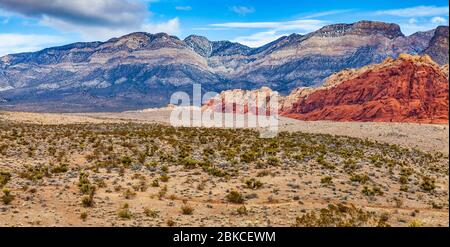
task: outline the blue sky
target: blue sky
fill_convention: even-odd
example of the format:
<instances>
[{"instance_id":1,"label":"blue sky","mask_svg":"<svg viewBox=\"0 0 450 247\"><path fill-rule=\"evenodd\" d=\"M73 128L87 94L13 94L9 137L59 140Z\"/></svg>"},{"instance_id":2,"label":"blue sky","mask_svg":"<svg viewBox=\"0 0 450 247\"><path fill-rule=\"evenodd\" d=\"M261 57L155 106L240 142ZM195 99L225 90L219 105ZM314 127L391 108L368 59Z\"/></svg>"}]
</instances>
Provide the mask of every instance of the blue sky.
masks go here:
<instances>
[{"instance_id":1,"label":"blue sky","mask_svg":"<svg viewBox=\"0 0 450 247\"><path fill-rule=\"evenodd\" d=\"M408 35L417 31L429 30L439 25L448 25L449 16L448 1L438 0L410 0L406 1L378 0L357 1L353 0L338 1L334 0L309 1L303 0L249 0L245 1L229 0L83 0L72 1L60 0L0 0L0 56L5 54L37 50L47 47L82 41L104 40L135 31L143 31L152 33L165 32L183 38L191 34L206 36L211 40L230 40L257 47L283 36L293 33L308 33L328 24L339 23L350 23L361 20L373 20L398 23L404 33Z\"/></svg>"}]
</instances>

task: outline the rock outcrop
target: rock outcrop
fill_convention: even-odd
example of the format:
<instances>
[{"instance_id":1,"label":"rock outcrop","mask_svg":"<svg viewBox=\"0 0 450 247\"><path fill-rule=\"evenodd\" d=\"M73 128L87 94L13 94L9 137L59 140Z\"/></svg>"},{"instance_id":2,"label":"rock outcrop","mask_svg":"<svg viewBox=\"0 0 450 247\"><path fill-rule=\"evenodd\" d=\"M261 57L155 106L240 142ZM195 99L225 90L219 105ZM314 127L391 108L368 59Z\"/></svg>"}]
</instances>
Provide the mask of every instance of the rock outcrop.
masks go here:
<instances>
[{"instance_id":1,"label":"rock outcrop","mask_svg":"<svg viewBox=\"0 0 450 247\"><path fill-rule=\"evenodd\" d=\"M278 93L273 91L267 87L263 87L256 90L240 90L242 89L229 90L222 92L209 100L203 105L202 110L209 109L216 112L245 114L262 115L270 115L273 113L278 111L280 97Z\"/></svg>"},{"instance_id":2,"label":"rock outcrop","mask_svg":"<svg viewBox=\"0 0 450 247\"><path fill-rule=\"evenodd\" d=\"M449 100L448 93L448 78L443 69L428 56L420 56L400 55L398 59L389 59L378 65L369 66L358 71L352 71L349 76L341 76L342 81L334 81L332 84L300 97L289 107L282 110L281 115L303 120L361 121L400 122L439 123L448 123Z\"/></svg>"}]
</instances>

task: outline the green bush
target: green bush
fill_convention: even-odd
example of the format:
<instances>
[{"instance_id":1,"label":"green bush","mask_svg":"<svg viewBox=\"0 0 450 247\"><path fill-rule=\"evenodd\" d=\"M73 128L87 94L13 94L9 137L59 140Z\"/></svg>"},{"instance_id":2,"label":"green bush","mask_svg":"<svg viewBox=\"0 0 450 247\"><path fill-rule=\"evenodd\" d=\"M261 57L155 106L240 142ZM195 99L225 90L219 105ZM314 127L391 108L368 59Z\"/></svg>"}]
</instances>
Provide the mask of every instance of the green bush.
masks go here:
<instances>
[{"instance_id":1,"label":"green bush","mask_svg":"<svg viewBox=\"0 0 450 247\"><path fill-rule=\"evenodd\" d=\"M423 177L422 180L422 184L421 182L420 187L424 190L428 192L430 192L434 191L436 187L435 184L435 180L431 178L427 177Z\"/></svg>"},{"instance_id":2,"label":"green bush","mask_svg":"<svg viewBox=\"0 0 450 247\"><path fill-rule=\"evenodd\" d=\"M144 208L144 213L147 217L156 218L159 216L159 212L157 210L153 210L153 209L146 208L145 210Z\"/></svg>"},{"instance_id":3,"label":"green bush","mask_svg":"<svg viewBox=\"0 0 450 247\"><path fill-rule=\"evenodd\" d=\"M254 178L250 179L245 182L246 187L250 189L254 189L253 190L261 188L263 185L263 183L261 181L257 180Z\"/></svg>"},{"instance_id":4,"label":"green bush","mask_svg":"<svg viewBox=\"0 0 450 247\"><path fill-rule=\"evenodd\" d=\"M184 204L181 208L182 214L185 215L192 215L194 211L194 208L191 206L187 204Z\"/></svg>"},{"instance_id":5,"label":"green bush","mask_svg":"<svg viewBox=\"0 0 450 247\"><path fill-rule=\"evenodd\" d=\"M3 192L3 194L1 198L2 201L5 205L9 205L15 198L15 196L11 194L11 193L10 189L4 188L2 192Z\"/></svg>"},{"instance_id":6,"label":"green bush","mask_svg":"<svg viewBox=\"0 0 450 247\"><path fill-rule=\"evenodd\" d=\"M230 202L232 203L241 204L245 202L244 198L242 194L234 190L232 191L231 191L226 195L226 199Z\"/></svg>"},{"instance_id":7,"label":"green bush","mask_svg":"<svg viewBox=\"0 0 450 247\"><path fill-rule=\"evenodd\" d=\"M332 179L332 177L330 176L326 176L322 178L321 179L321 183L326 185L330 185L333 184Z\"/></svg>"},{"instance_id":8,"label":"green bush","mask_svg":"<svg viewBox=\"0 0 450 247\"><path fill-rule=\"evenodd\" d=\"M11 174L9 172L1 171L0 172L0 188L1 188L6 185L11 178Z\"/></svg>"},{"instance_id":9,"label":"green bush","mask_svg":"<svg viewBox=\"0 0 450 247\"><path fill-rule=\"evenodd\" d=\"M352 174L350 178L350 181L355 182L357 182L361 184L365 184L368 180L369 182L369 177L367 175L363 174Z\"/></svg>"},{"instance_id":10,"label":"green bush","mask_svg":"<svg viewBox=\"0 0 450 247\"><path fill-rule=\"evenodd\" d=\"M118 213L118 217L122 219L130 219L134 216L133 215L130 210L129 207L129 205L125 203L119 210Z\"/></svg>"}]
</instances>

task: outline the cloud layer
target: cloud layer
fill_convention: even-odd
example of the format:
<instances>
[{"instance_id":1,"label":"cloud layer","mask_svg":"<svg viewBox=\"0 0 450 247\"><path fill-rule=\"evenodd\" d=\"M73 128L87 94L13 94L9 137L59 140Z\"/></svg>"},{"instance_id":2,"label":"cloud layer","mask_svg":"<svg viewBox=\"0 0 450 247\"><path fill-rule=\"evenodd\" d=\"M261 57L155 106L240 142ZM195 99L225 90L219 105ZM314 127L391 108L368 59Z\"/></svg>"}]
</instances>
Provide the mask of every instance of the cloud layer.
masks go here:
<instances>
[{"instance_id":1,"label":"cloud layer","mask_svg":"<svg viewBox=\"0 0 450 247\"><path fill-rule=\"evenodd\" d=\"M375 15L387 15L399 17L425 17L443 15L448 15L449 13L449 7L447 6L443 7L429 6L417 6L415 7L414 7L399 9L383 10L377 11L376 10Z\"/></svg>"},{"instance_id":2,"label":"cloud layer","mask_svg":"<svg viewBox=\"0 0 450 247\"><path fill-rule=\"evenodd\" d=\"M259 47L290 33L295 32L302 33L302 34L314 31L329 23L325 21L309 19L303 20L298 20L278 22L239 22L219 23L210 25L211 28L236 29L267 29L247 36L240 36L233 39L234 42L238 42L251 47Z\"/></svg>"},{"instance_id":3,"label":"cloud layer","mask_svg":"<svg viewBox=\"0 0 450 247\"><path fill-rule=\"evenodd\" d=\"M179 18L174 18L166 22L158 23L150 22L149 18L151 14L147 6L148 1L142 0L79 0L75 1L59 0L0 0L0 8L2 8L10 13L15 13L27 17L37 19L40 24L64 31L80 33L85 40L102 40L136 31L159 32L168 32L171 34L179 34Z\"/></svg>"},{"instance_id":4,"label":"cloud layer","mask_svg":"<svg viewBox=\"0 0 450 247\"><path fill-rule=\"evenodd\" d=\"M35 35L13 34L8 33L4 34L0 34L0 57L7 54L24 52L37 51L47 47L50 45L58 45L66 41L62 38L57 36L49 35Z\"/></svg>"},{"instance_id":5,"label":"cloud layer","mask_svg":"<svg viewBox=\"0 0 450 247\"><path fill-rule=\"evenodd\" d=\"M230 8L231 10L232 11L240 15L246 16L244 15L250 14L256 11L255 10L253 7L241 6L234 6Z\"/></svg>"},{"instance_id":6,"label":"cloud layer","mask_svg":"<svg viewBox=\"0 0 450 247\"><path fill-rule=\"evenodd\" d=\"M140 24L148 15L146 7L142 2L125 0L79 0L75 1L59 0L0 0L0 6L9 11L18 13L28 17L55 19L68 23L89 26L98 26L102 27L109 26L119 27L134 26Z\"/></svg>"}]
</instances>

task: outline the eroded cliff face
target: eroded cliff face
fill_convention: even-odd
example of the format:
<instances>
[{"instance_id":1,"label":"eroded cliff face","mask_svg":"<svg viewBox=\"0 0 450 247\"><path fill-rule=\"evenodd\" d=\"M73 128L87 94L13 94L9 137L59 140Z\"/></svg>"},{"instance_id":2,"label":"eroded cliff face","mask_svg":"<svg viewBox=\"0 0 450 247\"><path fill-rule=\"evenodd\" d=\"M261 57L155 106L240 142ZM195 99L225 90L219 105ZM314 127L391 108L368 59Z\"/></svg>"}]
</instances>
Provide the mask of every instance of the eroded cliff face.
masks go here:
<instances>
[{"instance_id":1,"label":"eroded cliff face","mask_svg":"<svg viewBox=\"0 0 450 247\"><path fill-rule=\"evenodd\" d=\"M448 123L448 78L441 67L426 56L419 56L401 55L397 60L389 59L379 65L371 66L354 72L348 77L343 76L342 81L336 82L331 86L320 88L305 96L301 97L287 109L282 110L281 115L303 120L361 121L400 122L439 123Z\"/></svg>"}]
</instances>

